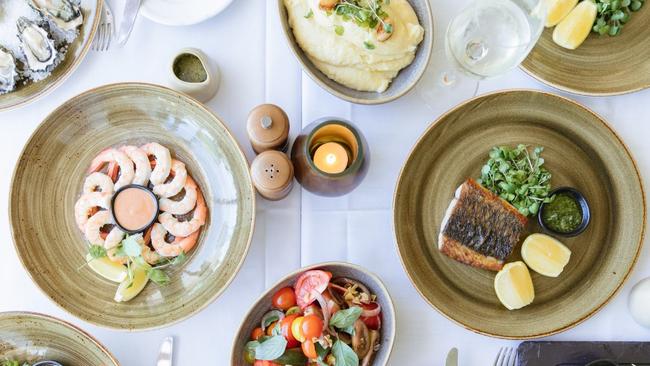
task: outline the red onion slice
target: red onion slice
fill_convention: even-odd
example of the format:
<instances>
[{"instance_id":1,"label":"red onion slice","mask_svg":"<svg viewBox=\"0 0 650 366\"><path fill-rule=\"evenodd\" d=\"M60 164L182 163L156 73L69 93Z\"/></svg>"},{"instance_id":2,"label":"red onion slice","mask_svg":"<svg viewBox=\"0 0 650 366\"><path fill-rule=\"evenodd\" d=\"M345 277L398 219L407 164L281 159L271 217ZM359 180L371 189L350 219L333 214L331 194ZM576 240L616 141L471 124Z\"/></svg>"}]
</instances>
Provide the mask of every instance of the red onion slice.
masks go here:
<instances>
[{"instance_id":1,"label":"red onion slice","mask_svg":"<svg viewBox=\"0 0 650 366\"><path fill-rule=\"evenodd\" d=\"M327 302L321 293L317 291L312 291L312 293L315 298L319 304L321 308L321 310L323 314L323 329L327 329L329 325L330 313L330 311Z\"/></svg>"},{"instance_id":2,"label":"red onion slice","mask_svg":"<svg viewBox=\"0 0 650 366\"><path fill-rule=\"evenodd\" d=\"M379 315L381 311L381 308L379 304L375 302L376 308L372 309L367 309L364 307L361 314L361 317L373 317Z\"/></svg>"}]
</instances>

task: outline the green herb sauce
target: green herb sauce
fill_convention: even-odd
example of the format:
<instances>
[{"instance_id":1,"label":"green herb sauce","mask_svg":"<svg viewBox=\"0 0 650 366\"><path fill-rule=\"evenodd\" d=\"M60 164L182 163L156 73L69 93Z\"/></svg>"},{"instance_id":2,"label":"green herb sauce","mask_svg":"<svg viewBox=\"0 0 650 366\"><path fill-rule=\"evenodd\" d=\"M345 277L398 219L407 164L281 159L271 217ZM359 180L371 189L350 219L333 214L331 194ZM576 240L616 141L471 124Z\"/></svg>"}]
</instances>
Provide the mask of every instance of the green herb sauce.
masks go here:
<instances>
[{"instance_id":1,"label":"green herb sauce","mask_svg":"<svg viewBox=\"0 0 650 366\"><path fill-rule=\"evenodd\" d=\"M199 58L192 54L182 54L174 61L173 70L175 74L180 80L191 83L197 83L204 82L207 78L207 73L203 64Z\"/></svg>"},{"instance_id":2,"label":"green herb sauce","mask_svg":"<svg viewBox=\"0 0 650 366\"><path fill-rule=\"evenodd\" d=\"M562 233L568 233L577 229L582 221L582 210L578 202L571 194L565 193L555 194L553 201L544 205L542 215L542 219L545 225L552 230Z\"/></svg>"}]
</instances>

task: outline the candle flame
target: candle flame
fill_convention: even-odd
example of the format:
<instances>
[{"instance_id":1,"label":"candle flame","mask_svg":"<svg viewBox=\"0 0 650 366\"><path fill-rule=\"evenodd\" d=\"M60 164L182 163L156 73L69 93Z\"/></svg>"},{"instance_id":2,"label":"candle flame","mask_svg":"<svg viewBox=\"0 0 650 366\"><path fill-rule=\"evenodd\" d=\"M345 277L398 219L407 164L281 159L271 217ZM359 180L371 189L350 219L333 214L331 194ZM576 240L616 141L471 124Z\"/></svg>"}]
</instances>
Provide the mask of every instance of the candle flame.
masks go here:
<instances>
[{"instance_id":1,"label":"candle flame","mask_svg":"<svg viewBox=\"0 0 650 366\"><path fill-rule=\"evenodd\" d=\"M331 153L326 156L326 160L327 164L332 165L334 165L336 163L337 159L336 155Z\"/></svg>"}]
</instances>

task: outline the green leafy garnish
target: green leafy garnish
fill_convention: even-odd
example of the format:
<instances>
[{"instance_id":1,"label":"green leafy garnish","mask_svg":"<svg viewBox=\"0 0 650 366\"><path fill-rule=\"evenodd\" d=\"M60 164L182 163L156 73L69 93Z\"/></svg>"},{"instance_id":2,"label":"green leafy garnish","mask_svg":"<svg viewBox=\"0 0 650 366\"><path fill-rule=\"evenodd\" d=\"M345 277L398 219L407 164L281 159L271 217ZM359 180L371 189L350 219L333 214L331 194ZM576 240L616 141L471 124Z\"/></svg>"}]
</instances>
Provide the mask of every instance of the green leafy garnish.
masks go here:
<instances>
[{"instance_id":1,"label":"green leafy garnish","mask_svg":"<svg viewBox=\"0 0 650 366\"><path fill-rule=\"evenodd\" d=\"M142 245L137 241L136 236L129 236L123 240L121 244L125 254L130 257L137 257L141 256L142 250Z\"/></svg>"},{"instance_id":2,"label":"green leafy garnish","mask_svg":"<svg viewBox=\"0 0 650 366\"><path fill-rule=\"evenodd\" d=\"M371 50L375 49L375 45L372 43L368 41L365 41L364 43L364 47L369 50Z\"/></svg>"},{"instance_id":3,"label":"green leafy garnish","mask_svg":"<svg viewBox=\"0 0 650 366\"><path fill-rule=\"evenodd\" d=\"M631 14L639 10L643 7L645 0L590 0L595 2L597 6L598 17L597 18L592 29L592 31L601 35L617 36L621 31L624 25L628 22L631 17Z\"/></svg>"},{"instance_id":4,"label":"green leafy garnish","mask_svg":"<svg viewBox=\"0 0 650 366\"><path fill-rule=\"evenodd\" d=\"M361 307L355 306L342 310L338 311L334 314L330 320L330 325L331 325L339 329L344 330L348 333L350 333L349 331L354 324L359 318L362 312Z\"/></svg>"},{"instance_id":5,"label":"green leafy garnish","mask_svg":"<svg viewBox=\"0 0 650 366\"><path fill-rule=\"evenodd\" d=\"M281 356L274 360L273 359L274 363L282 365L303 365L307 364L308 360L300 348L294 348L292 349L286 349L284 353Z\"/></svg>"},{"instance_id":6,"label":"green leafy garnish","mask_svg":"<svg viewBox=\"0 0 650 366\"><path fill-rule=\"evenodd\" d=\"M308 10L310 11L303 17L306 19L312 18L314 15L314 13L312 9Z\"/></svg>"},{"instance_id":7,"label":"green leafy garnish","mask_svg":"<svg viewBox=\"0 0 650 366\"><path fill-rule=\"evenodd\" d=\"M146 271L149 279L158 285L162 286L167 285L170 281L170 277L163 271L159 269L155 268L151 268Z\"/></svg>"},{"instance_id":8,"label":"green leafy garnish","mask_svg":"<svg viewBox=\"0 0 650 366\"><path fill-rule=\"evenodd\" d=\"M335 33L340 36L342 36L344 34L345 28L343 26L337 25L335 27Z\"/></svg>"},{"instance_id":9,"label":"green leafy garnish","mask_svg":"<svg viewBox=\"0 0 650 366\"><path fill-rule=\"evenodd\" d=\"M481 170L481 178L476 181L513 205L524 216L535 215L538 211L542 202L547 203L553 199L549 196L550 189L551 173L543 166L544 160L541 156L544 147L535 147L531 153L526 145L521 144L514 148L503 146L493 147L489 154L489 159Z\"/></svg>"},{"instance_id":10,"label":"green leafy garnish","mask_svg":"<svg viewBox=\"0 0 650 366\"><path fill-rule=\"evenodd\" d=\"M352 348L342 341L337 339L337 341L333 344L332 349L332 353L336 361L335 366L359 366L359 360L357 355Z\"/></svg>"},{"instance_id":11,"label":"green leafy garnish","mask_svg":"<svg viewBox=\"0 0 650 366\"><path fill-rule=\"evenodd\" d=\"M99 259L107 256L107 254L106 250L103 246L99 245L91 245L89 248L89 252L90 256L94 259Z\"/></svg>"},{"instance_id":12,"label":"green leafy garnish","mask_svg":"<svg viewBox=\"0 0 650 366\"><path fill-rule=\"evenodd\" d=\"M258 341L251 341L247 343L246 348L248 350L253 350L255 355L255 359L260 360L267 360L271 361L277 359L283 355L286 349L287 341L282 335L274 335L276 336L262 338Z\"/></svg>"},{"instance_id":13,"label":"green leafy garnish","mask_svg":"<svg viewBox=\"0 0 650 366\"><path fill-rule=\"evenodd\" d=\"M354 21L360 28L374 29L380 24L382 24L385 31L388 33L392 33L392 27L390 27L391 31L387 30L387 24L384 20L389 16L381 7L385 5L389 5L389 0L342 0L334 7L334 13L340 16L346 21Z\"/></svg>"}]
</instances>

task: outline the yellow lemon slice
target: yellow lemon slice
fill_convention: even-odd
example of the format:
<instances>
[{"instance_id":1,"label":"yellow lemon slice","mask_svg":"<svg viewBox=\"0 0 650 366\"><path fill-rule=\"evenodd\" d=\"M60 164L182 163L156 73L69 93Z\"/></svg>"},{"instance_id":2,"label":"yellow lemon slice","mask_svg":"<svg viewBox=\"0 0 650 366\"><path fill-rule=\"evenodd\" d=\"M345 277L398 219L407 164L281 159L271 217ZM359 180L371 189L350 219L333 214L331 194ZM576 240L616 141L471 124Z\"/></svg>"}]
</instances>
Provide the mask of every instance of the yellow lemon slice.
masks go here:
<instances>
[{"instance_id":1,"label":"yellow lemon slice","mask_svg":"<svg viewBox=\"0 0 650 366\"><path fill-rule=\"evenodd\" d=\"M562 47L573 50L580 46L586 39L591 31L597 15L597 5L591 1L586 0L579 3L555 28L553 34L553 41Z\"/></svg>"},{"instance_id":2,"label":"yellow lemon slice","mask_svg":"<svg viewBox=\"0 0 650 366\"><path fill-rule=\"evenodd\" d=\"M545 27L552 27L556 25L566 17L577 4L579 0L546 0L547 15Z\"/></svg>"},{"instance_id":3,"label":"yellow lemon slice","mask_svg":"<svg viewBox=\"0 0 650 366\"><path fill-rule=\"evenodd\" d=\"M506 264L501 271L496 274L494 286L497 296L503 305L510 310L516 310L528 305L533 301L535 296L534 289L531 277L527 267L524 262L519 261Z\"/></svg>"},{"instance_id":4,"label":"yellow lemon slice","mask_svg":"<svg viewBox=\"0 0 650 366\"><path fill-rule=\"evenodd\" d=\"M149 280L146 272L144 268L138 267L133 268L133 279L127 278L119 285L114 298L115 302L124 302L128 301L132 299L140 293L144 288Z\"/></svg>"},{"instance_id":5,"label":"yellow lemon slice","mask_svg":"<svg viewBox=\"0 0 650 366\"><path fill-rule=\"evenodd\" d=\"M127 271L126 267L118 263L113 262L106 257L95 259L89 254L87 254L86 258L88 265L93 271L107 280L119 283L123 281L127 278Z\"/></svg>"},{"instance_id":6,"label":"yellow lemon slice","mask_svg":"<svg viewBox=\"0 0 650 366\"><path fill-rule=\"evenodd\" d=\"M541 234L532 234L526 238L522 246L521 252L523 259L530 269L542 275L550 277L558 277L563 271L570 259L571 254L571 250L557 240L547 235Z\"/></svg>"}]
</instances>

